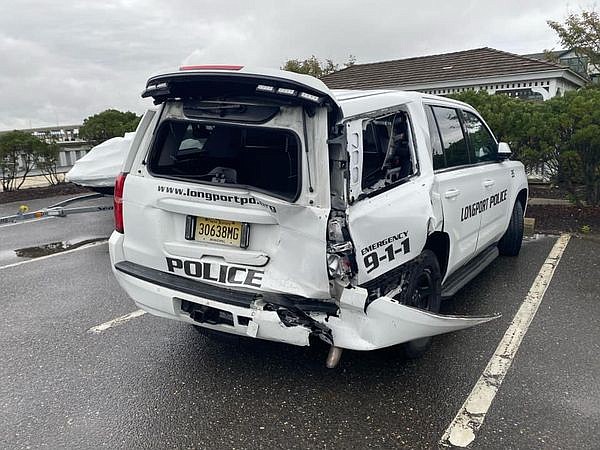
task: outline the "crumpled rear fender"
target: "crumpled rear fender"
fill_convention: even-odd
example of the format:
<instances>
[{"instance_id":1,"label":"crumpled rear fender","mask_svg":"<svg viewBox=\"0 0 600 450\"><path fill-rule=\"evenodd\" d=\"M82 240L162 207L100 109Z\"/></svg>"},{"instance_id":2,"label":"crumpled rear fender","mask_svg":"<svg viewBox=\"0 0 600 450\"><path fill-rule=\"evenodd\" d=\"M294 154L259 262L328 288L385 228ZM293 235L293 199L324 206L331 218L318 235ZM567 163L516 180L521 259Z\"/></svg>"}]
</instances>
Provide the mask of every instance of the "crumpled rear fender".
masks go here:
<instances>
[{"instance_id":1,"label":"crumpled rear fender","mask_svg":"<svg viewBox=\"0 0 600 450\"><path fill-rule=\"evenodd\" d=\"M340 304L340 317L330 317L325 323L331 329L335 346L355 350L371 350L390 346L429 336L437 335L467 328L487 322L500 317L500 315L478 317L472 316L460 316L436 314L400 304L391 298L387 297L380 297L369 304L365 313L364 304L367 293L363 288L344 289Z\"/></svg>"}]
</instances>

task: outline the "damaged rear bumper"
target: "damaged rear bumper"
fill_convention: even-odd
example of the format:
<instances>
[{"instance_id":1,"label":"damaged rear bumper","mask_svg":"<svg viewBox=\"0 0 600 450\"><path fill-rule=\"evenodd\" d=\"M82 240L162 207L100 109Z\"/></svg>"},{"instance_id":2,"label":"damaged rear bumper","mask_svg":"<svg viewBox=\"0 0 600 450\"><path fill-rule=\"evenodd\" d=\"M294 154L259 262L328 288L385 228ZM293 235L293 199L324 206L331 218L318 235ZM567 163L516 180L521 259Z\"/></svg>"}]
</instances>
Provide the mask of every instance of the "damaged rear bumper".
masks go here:
<instances>
[{"instance_id":1,"label":"damaged rear bumper","mask_svg":"<svg viewBox=\"0 0 600 450\"><path fill-rule=\"evenodd\" d=\"M365 312L364 305L368 292L363 288L345 289L342 295L339 317L331 317L328 322L332 328L334 341L336 347L358 350L374 350L429 336L433 336L467 328L496 319L500 315L488 316L457 316L436 314L400 304L394 299L387 297L380 297L369 304Z\"/></svg>"},{"instance_id":2,"label":"damaged rear bumper","mask_svg":"<svg viewBox=\"0 0 600 450\"><path fill-rule=\"evenodd\" d=\"M113 264L114 271L120 284L141 308L155 315L187 322L224 332L297 345L309 345L309 335L316 335L336 347L357 350L371 350L391 346L423 337L436 335L466 328L492 320L498 316L478 317L451 316L435 314L402 305L387 296L372 301L365 310L367 291L361 288L345 288L339 302L270 293L243 292L211 285L138 265L130 262L123 261Z\"/></svg>"}]
</instances>

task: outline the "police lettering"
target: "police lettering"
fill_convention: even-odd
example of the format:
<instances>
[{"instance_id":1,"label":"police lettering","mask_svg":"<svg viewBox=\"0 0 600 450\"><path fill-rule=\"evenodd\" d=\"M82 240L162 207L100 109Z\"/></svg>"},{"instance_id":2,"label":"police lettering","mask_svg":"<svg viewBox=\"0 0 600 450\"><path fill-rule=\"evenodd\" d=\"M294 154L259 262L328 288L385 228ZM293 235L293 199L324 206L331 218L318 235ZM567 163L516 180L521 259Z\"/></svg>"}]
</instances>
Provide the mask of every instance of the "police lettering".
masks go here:
<instances>
[{"instance_id":1,"label":"police lettering","mask_svg":"<svg viewBox=\"0 0 600 450\"><path fill-rule=\"evenodd\" d=\"M494 206L497 205L506 200L507 196L507 190L504 190L500 192L492 195L489 199L490 203L490 206Z\"/></svg>"},{"instance_id":2,"label":"police lettering","mask_svg":"<svg viewBox=\"0 0 600 450\"><path fill-rule=\"evenodd\" d=\"M461 215L461 222L471 217L475 216L484 211L488 209L489 203L489 199L487 198L485 199L466 206L462 208Z\"/></svg>"},{"instance_id":3,"label":"police lettering","mask_svg":"<svg viewBox=\"0 0 600 450\"><path fill-rule=\"evenodd\" d=\"M468 219L477 215L485 211L489 208L497 205L501 203L506 200L507 196L507 190L504 190L497 193L493 194L488 198L481 200L469 205L465 206L461 209L461 221Z\"/></svg>"},{"instance_id":4,"label":"police lettering","mask_svg":"<svg viewBox=\"0 0 600 450\"><path fill-rule=\"evenodd\" d=\"M176 273L181 270L188 276L210 281L233 285L242 285L260 288L264 273L264 271L262 271L221 264L202 263L197 261L187 260L183 260L176 258L166 257L166 263L169 272Z\"/></svg>"}]
</instances>

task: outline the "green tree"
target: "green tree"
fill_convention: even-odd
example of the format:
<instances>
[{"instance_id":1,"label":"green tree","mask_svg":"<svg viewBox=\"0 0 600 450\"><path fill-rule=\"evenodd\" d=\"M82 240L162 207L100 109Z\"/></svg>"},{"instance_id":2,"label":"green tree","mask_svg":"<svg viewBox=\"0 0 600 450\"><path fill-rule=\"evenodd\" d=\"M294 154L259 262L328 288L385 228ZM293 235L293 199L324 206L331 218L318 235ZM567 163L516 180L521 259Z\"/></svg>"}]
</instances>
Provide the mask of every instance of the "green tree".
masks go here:
<instances>
[{"instance_id":1,"label":"green tree","mask_svg":"<svg viewBox=\"0 0 600 450\"><path fill-rule=\"evenodd\" d=\"M470 104L477 109L496 134L497 138L510 144L516 158L521 160L526 167L530 168L543 164L550 168L557 181L564 183L571 193L575 195L575 185L582 182L585 186L587 203L591 205L600 205L600 87L589 87L575 91L570 91L561 97L556 97L544 102L529 102L501 95L490 95L482 91L477 92L471 91L458 94L452 97Z\"/></svg>"},{"instance_id":2,"label":"green tree","mask_svg":"<svg viewBox=\"0 0 600 450\"><path fill-rule=\"evenodd\" d=\"M567 181L569 185L574 181L583 181L586 193L585 200L591 205L600 205L600 87L589 87L575 91L569 91L562 97L556 97L544 103L548 109L546 116L547 126L553 130L556 141L557 152L564 166L568 163L569 170Z\"/></svg>"},{"instance_id":3,"label":"green tree","mask_svg":"<svg viewBox=\"0 0 600 450\"><path fill-rule=\"evenodd\" d=\"M3 190L7 191L18 190L23 184L27 176L35 166L39 154L47 144L28 133L17 130L0 135L0 180Z\"/></svg>"},{"instance_id":4,"label":"green tree","mask_svg":"<svg viewBox=\"0 0 600 450\"><path fill-rule=\"evenodd\" d=\"M58 175L58 165L60 149L59 145L55 142L51 142L50 144L46 144L38 148L36 155L36 168L38 168L42 174L51 185L59 184L61 180Z\"/></svg>"},{"instance_id":5,"label":"green tree","mask_svg":"<svg viewBox=\"0 0 600 450\"><path fill-rule=\"evenodd\" d=\"M564 48L575 50L578 55L587 57L590 64L600 64L600 15L594 11L583 11L579 14L572 13L568 15L563 23L549 20L547 23L557 34L561 43Z\"/></svg>"},{"instance_id":6,"label":"green tree","mask_svg":"<svg viewBox=\"0 0 600 450\"><path fill-rule=\"evenodd\" d=\"M559 170L554 148L550 145L552 138L548 133L552 130L546 126L544 108L543 103L525 101L503 95L490 95L485 91L467 91L451 96L456 99L468 103L478 110L495 134L498 140L509 143L514 153L514 157L522 161L527 168L532 168L542 163L548 164L554 174Z\"/></svg>"},{"instance_id":7,"label":"green tree","mask_svg":"<svg viewBox=\"0 0 600 450\"><path fill-rule=\"evenodd\" d=\"M333 60L327 59L323 62L318 59L315 55L303 60L295 59L287 60L281 68L283 70L309 75L319 78L336 71L340 70L341 68L340 64L336 64ZM355 64L356 58L350 54L348 60L342 65L345 67L349 67Z\"/></svg>"},{"instance_id":8,"label":"green tree","mask_svg":"<svg viewBox=\"0 0 600 450\"><path fill-rule=\"evenodd\" d=\"M95 145L111 138L122 136L127 132L134 131L140 121L141 117L132 112L123 112L113 109L109 109L98 114L89 117L85 119L83 125L79 131L79 136Z\"/></svg>"}]
</instances>

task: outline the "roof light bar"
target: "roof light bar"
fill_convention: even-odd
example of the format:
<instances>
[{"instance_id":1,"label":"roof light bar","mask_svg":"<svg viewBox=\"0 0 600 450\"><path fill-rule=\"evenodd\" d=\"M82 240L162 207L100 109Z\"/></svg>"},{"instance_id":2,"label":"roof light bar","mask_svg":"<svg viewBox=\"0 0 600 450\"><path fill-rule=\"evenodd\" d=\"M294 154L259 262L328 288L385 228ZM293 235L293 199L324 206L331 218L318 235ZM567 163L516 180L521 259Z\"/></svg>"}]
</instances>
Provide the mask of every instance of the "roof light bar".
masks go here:
<instances>
[{"instance_id":1,"label":"roof light bar","mask_svg":"<svg viewBox=\"0 0 600 450\"><path fill-rule=\"evenodd\" d=\"M262 92L275 93L275 88L274 86L262 85L258 85L256 89L256 91Z\"/></svg>"},{"instance_id":2,"label":"roof light bar","mask_svg":"<svg viewBox=\"0 0 600 450\"><path fill-rule=\"evenodd\" d=\"M278 88L277 90L277 94L285 95L290 96L295 96L297 93L297 91L293 89L285 88Z\"/></svg>"},{"instance_id":3,"label":"roof light bar","mask_svg":"<svg viewBox=\"0 0 600 450\"><path fill-rule=\"evenodd\" d=\"M154 90L167 88L167 83L158 83L160 84L151 85L146 88L148 90Z\"/></svg>"},{"instance_id":4,"label":"roof light bar","mask_svg":"<svg viewBox=\"0 0 600 450\"><path fill-rule=\"evenodd\" d=\"M321 103L321 97L303 92L301 92L300 94L299 92L299 97L316 103Z\"/></svg>"},{"instance_id":5,"label":"roof light bar","mask_svg":"<svg viewBox=\"0 0 600 450\"><path fill-rule=\"evenodd\" d=\"M190 70L240 70L245 66L237 65L190 65L186 66L182 66L178 69L181 71Z\"/></svg>"},{"instance_id":6,"label":"roof light bar","mask_svg":"<svg viewBox=\"0 0 600 450\"><path fill-rule=\"evenodd\" d=\"M294 89L290 88L276 88L275 86L259 84L256 88L257 92L276 94L284 96L292 97L296 96L300 98L317 104L321 104L324 99L322 97L304 92L300 92Z\"/></svg>"}]
</instances>

